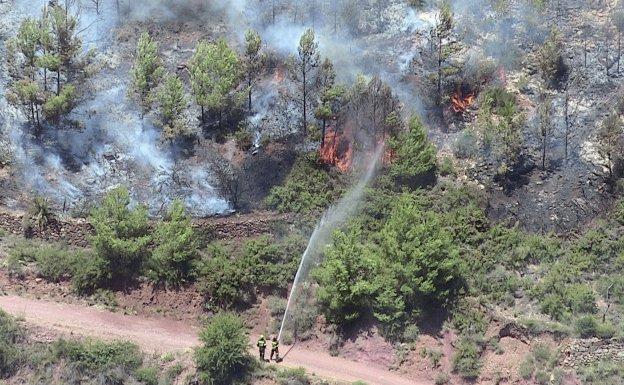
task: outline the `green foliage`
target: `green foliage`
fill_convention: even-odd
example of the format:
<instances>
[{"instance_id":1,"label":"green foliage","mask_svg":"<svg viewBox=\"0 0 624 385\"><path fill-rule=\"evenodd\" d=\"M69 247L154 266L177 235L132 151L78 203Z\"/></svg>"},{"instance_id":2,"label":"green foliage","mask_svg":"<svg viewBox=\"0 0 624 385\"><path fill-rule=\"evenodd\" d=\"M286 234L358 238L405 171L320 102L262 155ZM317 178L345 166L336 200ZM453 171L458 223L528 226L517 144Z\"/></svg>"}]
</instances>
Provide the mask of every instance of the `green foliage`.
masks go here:
<instances>
[{"instance_id":1,"label":"green foliage","mask_svg":"<svg viewBox=\"0 0 624 385\"><path fill-rule=\"evenodd\" d=\"M322 210L329 206L343 191L339 178L335 175L330 174L325 166L319 162L316 153L310 153L298 158L282 186L277 186L272 189L266 200L268 206L281 212L291 212L307 214L308 213Z\"/></svg>"},{"instance_id":2,"label":"green foliage","mask_svg":"<svg viewBox=\"0 0 624 385\"><path fill-rule=\"evenodd\" d=\"M132 85L139 98L141 104L144 109L148 109L153 100L154 92L160 83L164 75L165 70L162 64L162 60L159 56L157 44L146 31L139 38L137 45L135 61L132 71Z\"/></svg>"},{"instance_id":3,"label":"green foliage","mask_svg":"<svg viewBox=\"0 0 624 385\"><path fill-rule=\"evenodd\" d=\"M99 261L91 267L101 266L101 262L105 262L105 271L109 274L101 274L102 277L108 275L113 282L127 283L134 279L140 270L143 262L148 255L148 248L151 238L149 234L147 219L147 209L143 206L138 206L130 209L130 197L126 188L116 188L108 193L99 207L92 211L89 221L95 230L95 234L92 241Z\"/></svg>"},{"instance_id":4,"label":"green foliage","mask_svg":"<svg viewBox=\"0 0 624 385\"><path fill-rule=\"evenodd\" d=\"M193 270L194 264L198 258L198 244L195 232L192 226L190 217L186 213L182 201L176 200L172 204L163 221L159 224L154 232L153 239L156 245L149 261L147 274L153 281L176 287L189 282L193 279Z\"/></svg>"},{"instance_id":5,"label":"green foliage","mask_svg":"<svg viewBox=\"0 0 624 385\"><path fill-rule=\"evenodd\" d=\"M516 96L501 87L491 87L484 91L480 97L480 103L481 107L479 111L478 120L479 126L483 132L484 141L487 147L491 147L494 160L496 161L499 175L505 176L514 170L520 158L523 143L522 130L525 120L524 114L518 109Z\"/></svg>"},{"instance_id":6,"label":"green foliage","mask_svg":"<svg viewBox=\"0 0 624 385\"><path fill-rule=\"evenodd\" d=\"M163 138L171 141L189 134L188 128L184 119L183 113L187 105L186 97L182 80L176 75L166 75L162 87L157 94L163 126Z\"/></svg>"},{"instance_id":7,"label":"green foliage","mask_svg":"<svg viewBox=\"0 0 624 385\"><path fill-rule=\"evenodd\" d=\"M101 372L107 369L116 368L120 368L126 371L131 372L135 371L142 363L142 357L139 349L137 345L127 342L118 341L114 342L106 342L94 340L78 341L64 340L62 339L52 344L52 353L54 357L64 359L76 364L82 368L95 373Z\"/></svg>"},{"instance_id":8,"label":"green foliage","mask_svg":"<svg viewBox=\"0 0 624 385\"><path fill-rule=\"evenodd\" d=\"M588 385L621 385L624 381L624 368L620 363L613 361L604 361L580 368L578 372L583 384Z\"/></svg>"},{"instance_id":9,"label":"green foliage","mask_svg":"<svg viewBox=\"0 0 624 385\"><path fill-rule=\"evenodd\" d=\"M146 385L158 385L158 380L159 376L158 369L154 367L141 367L136 370L135 375L136 379Z\"/></svg>"},{"instance_id":10,"label":"green foliage","mask_svg":"<svg viewBox=\"0 0 624 385\"><path fill-rule=\"evenodd\" d=\"M285 369L278 372L277 377L279 385L310 385L311 382L304 368L294 368L290 369Z\"/></svg>"},{"instance_id":11,"label":"green foliage","mask_svg":"<svg viewBox=\"0 0 624 385\"><path fill-rule=\"evenodd\" d=\"M77 259L72 279L72 284L75 290L80 294L91 294L108 283L111 279L111 274L108 261L97 255L85 255L84 258Z\"/></svg>"},{"instance_id":12,"label":"green foliage","mask_svg":"<svg viewBox=\"0 0 624 385\"><path fill-rule=\"evenodd\" d=\"M256 290L262 290L269 293L280 292L286 290L296 271L299 258L303 250L298 242L288 239L278 242L273 241L268 237L264 236L246 242L240 251L217 244L211 245L208 250L209 258L201 262L199 270L198 289L213 306L224 308L251 303L255 298Z\"/></svg>"},{"instance_id":13,"label":"green foliage","mask_svg":"<svg viewBox=\"0 0 624 385\"><path fill-rule=\"evenodd\" d=\"M254 285L256 281L252 270L255 266L249 266L241 259L234 259L230 258L229 253L225 248L219 245L211 245L209 249L210 258L202 263L198 284L198 290L212 305L223 308L227 308L235 305L249 302L254 295Z\"/></svg>"},{"instance_id":14,"label":"green foliage","mask_svg":"<svg viewBox=\"0 0 624 385\"><path fill-rule=\"evenodd\" d=\"M383 224L369 234L362 225L367 223L367 219L357 221L360 225L346 231L336 232L333 245L326 250L326 259L315 274L320 286L318 293L322 311L327 318L340 324L352 322L367 313L372 313L382 324L384 333L391 338L401 339L405 322L417 320L423 308L433 303L444 305L453 299L463 280L459 256L459 249L454 241L454 232L458 238L468 236L458 227L453 229L453 225L464 221L453 213L454 222L434 210L433 201L429 201L423 193L405 193L397 196L386 196L389 201L383 217L376 219ZM365 217L371 212L368 206Z\"/></svg>"},{"instance_id":15,"label":"green foliage","mask_svg":"<svg viewBox=\"0 0 624 385\"><path fill-rule=\"evenodd\" d=\"M450 377L448 373L443 372L437 374L434 380L435 385L443 385L449 383L450 379Z\"/></svg>"},{"instance_id":16,"label":"green foliage","mask_svg":"<svg viewBox=\"0 0 624 385\"><path fill-rule=\"evenodd\" d=\"M69 113L73 108L75 104L77 96L77 92L74 85L66 85L58 95L50 96L43 105L43 112L47 118L58 120L61 116Z\"/></svg>"},{"instance_id":17,"label":"green foliage","mask_svg":"<svg viewBox=\"0 0 624 385\"><path fill-rule=\"evenodd\" d=\"M370 250L363 244L361 231L353 229L347 233L337 232L334 236L332 245L325 251L325 259L321 267L315 271L314 275L320 286L317 293L319 303L324 314L329 321L340 325L345 325L358 319L370 309L370 298L376 290L371 281L378 262L375 255L371 255Z\"/></svg>"},{"instance_id":18,"label":"green foliage","mask_svg":"<svg viewBox=\"0 0 624 385\"><path fill-rule=\"evenodd\" d=\"M79 85L88 77L89 55L83 55L82 43L79 37L77 18L60 5L55 3L43 8L42 15L38 19L27 18L22 21L16 37L7 44L9 51L7 61L11 70L12 80L7 99L22 106L31 123L40 127L42 117L50 122L55 122L72 111L78 98ZM52 85L53 71L56 84Z\"/></svg>"},{"instance_id":19,"label":"green foliage","mask_svg":"<svg viewBox=\"0 0 624 385\"><path fill-rule=\"evenodd\" d=\"M554 84L562 77L566 70L566 67L563 56L564 42L561 33L555 28L553 28L547 40L539 49L536 56L537 62L542 74L544 81L548 84Z\"/></svg>"},{"instance_id":20,"label":"green foliage","mask_svg":"<svg viewBox=\"0 0 624 385\"><path fill-rule=\"evenodd\" d=\"M215 43L200 42L197 47L195 53L189 62L189 69L192 92L197 104L202 108L202 122L204 119L204 108L221 115L225 108L232 105L236 87L239 83L241 70L239 60L236 54L228 45L225 39L220 39Z\"/></svg>"},{"instance_id":21,"label":"green foliage","mask_svg":"<svg viewBox=\"0 0 624 385\"><path fill-rule=\"evenodd\" d=\"M40 196L35 196L32 201L28 210L28 217L31 222L37 226L40 230L43 229L54 220L54 215L49 205L48 201L44 198Z\"/></svg>"},{"instance_id":22,"label":"green foliage","mask_svg":"<svg viewBox=\"0 0 624 385\"><path fill-rule=\"evenodd\" d=\"M226 385L246 376L250 368L251 360L248 351L249 341L244 332L244 326L241 319L231 313L221 313L212 318L209 324L201 331L200 338L203 345L196 350L195 357L199 377L201 384L220 385Z\"/></svg>"},{"instance_id":23,"label":"green foliage","mask_svg":"<svg viewBox=\"0 0 624 385\"><path fill-rule=\"evenodd\" d=\"M441 303L451 300L461 278L459 262L459 250L453 241L452 234L442 226L439 216L432 212L423 212L417 202L411 195L403 194L397 201L387 222L378 235L378 252L381 260L380 269L382 274L378 274L377 285L381 290L377 297L374 311L376 318L385 323L391 323L404 316L405 312L409 313L415 311L426 302L431 301Z\"/></svg>"},{"instance_id":24,"label":"green foliage","mask_svg":"<svg viewBox=\"0 0 624 385\"><path fill-rule=\"evenodd\" d=\"M473 380L479 376L482 364L480 361L480 353L479 348L475 342L468 338L462 338L459 342L455 354L452 359L453 371L466 379Z\"/></svg>"},{"instance_id":25,"label":"green foliage","mask_svg":"<svg viewBox=\"0 0 624 385\"><path fill-rule=\"evenodd\" d=\"M582 338L586 338L597 337L604 339L612 338L615 334L615 330L612 324L599 322L594 316L586 315L582 316L575 321L574 327L577 334L579 336Z\"/></svg>"},{"instance_id":26,"label":"green foliage","mask_svg":"<svg viewBox=\"0 0 624 385\"><path fill-rule=\"evenodd\" d=\"M398 183L411 186L420 186L429 173L435 170L436 164L436 152L435 147L428 141L426 129L417 116L414 116L410 121L408 131L401 133L396 137L389 141L389 147L395 157L395 159L390 166L389 173Z\"/></svg>"},{"instance_id":27,"label":"green foliage","mask_svg":"<svg viewBox=\"0 0 624 385\"><path fill-rule=\"evenodd\" d=\"M23 362L24 358L21 353L21 349L15 344L24 336L22 331L13 318L2 310L0 310L0 378L5 378L10 376L15 373Z\"/></svg>"}]
</instances>

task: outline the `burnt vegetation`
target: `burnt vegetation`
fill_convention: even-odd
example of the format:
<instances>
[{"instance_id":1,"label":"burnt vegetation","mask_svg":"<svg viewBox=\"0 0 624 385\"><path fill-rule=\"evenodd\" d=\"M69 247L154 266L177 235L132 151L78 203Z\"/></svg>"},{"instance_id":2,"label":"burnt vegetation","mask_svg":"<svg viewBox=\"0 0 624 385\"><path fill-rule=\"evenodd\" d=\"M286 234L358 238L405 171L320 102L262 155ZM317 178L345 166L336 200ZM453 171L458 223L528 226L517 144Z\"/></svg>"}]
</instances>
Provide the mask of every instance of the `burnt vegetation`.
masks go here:
<instances>
[{"instance_id":1,"label":"burnt vegetation","mask_svg":"<svg viewBox=\"0 0 624 385\"><path fill-rule=\"evenodd\" d=\"M432 360L437 383L486 381L495 377L485 359L502 352L501 337L531 341L527 356L505 380L544 383L624 381L616 359L563 366L560 350L534 342L544 338L556 346L563 340L597 338L605 344L624 335L624 198L624 106L621 64L624 5L618 2L562 0L382 1L157 1L143 7L131 1L51 1L40 10L24 10L34 1L16 0L14 9L0 2L0 14L9 20L3 32L0 113L0 204L24 211L23 235L0 234L3 265L10 280L26 280L31 275L54 285L72 284L72 295L100 300L115 308L115 298L147 285L155 292L189 290L201 297L202 313L212 318L201 335L202 347L195 352L196 371L188 378L192 384L250 383L261 369L248 354L244 318L260 306L269 306L266 333L277 333L293 277L316 223L356 186L369 166L380 159L355 215L337 226L294 305L298 310L284 340L323 338L332 353L339 354L345 342L377 333L394 347L399 367L413 365L422 334L448 344L453 355L442 361L442 352L425 348L420 357ZM113 383L136 382L155 385L164 374L159 361L145 358L134 344L60 340L51 344L34 344L15 320L0 312L0 378L10 378L27 368L43 379L52 377L46 365L72 367L62 378L68 382L103 374ZM247 239L217 240L194 220L199 217L257 214L262 209L289 218L264 235ZM87 248L37 242L36 235L72 216L88 222L93 232ZM300 372L286 372L269 379L281 383L310 383ZM499 339L490 332L503 324Z\"/></svg>"}]
</instances>

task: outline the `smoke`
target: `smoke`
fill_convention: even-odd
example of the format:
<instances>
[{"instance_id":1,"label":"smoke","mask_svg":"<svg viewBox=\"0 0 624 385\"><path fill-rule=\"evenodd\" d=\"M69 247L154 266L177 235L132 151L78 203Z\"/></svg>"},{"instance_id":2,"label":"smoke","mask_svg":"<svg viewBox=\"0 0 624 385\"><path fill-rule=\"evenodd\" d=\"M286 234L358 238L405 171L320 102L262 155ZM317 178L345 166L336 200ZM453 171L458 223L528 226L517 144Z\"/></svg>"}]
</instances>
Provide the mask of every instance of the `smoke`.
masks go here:
<instances>
[{"instance_id":1,"label":"smoke","mask_svg":"<svg viewBox=\"0 0 624 385\"><path fill-rule=\"evenodd\" d=\"M72 116L85 124L81 130L47 130L46 137L37 141L22 129L25 118L6 103L3 91L0 100L4 136L9 140L27 189L52 198L54 202L78 209L91 203L109 189L118 185L129 185L135 199L149 202L151 213L157 213L173 199L181 198L194 215L209 215L228 211L231 207L215 190L210 164L199 159L179 157L179 150L161 143L159 130L128 101L129 67L120 54L114 38L116 27L131 22L196 22L200 25L214 26L242 51L245 30L252 28L259 32L267 48L282 60L296 54L299 38L307 28L314 28L322 55L332 60L338 73L338 80L348 85L360 74L380 77L391 86L404 105L405 115L424 111L419 91L409 79L414 70L411 64L416 58L429 29L435 23L437 12L435 8L417 11L402 0L368 1L341 0L332 2L311 1L306 2L251 0L183 0L119 1L119 10L116 1L101 1L96 12L93 0L68 0L80 20L80 33L86 49L95 48L101 53L97 58L105 67L88 85L95 95L79 105ZM498 18L489 0L456 1L453 5L463 39L479 42L484 33L488 33L480 52L503 62L515 62L515 51L509 48L506 39L520 32L528 45L540 40L543 28L532 28L538 19L532 7L514 4L513 17ZM279 98L278 83L268 78L261 81L254 95L254 113L249 121L255 146L259 146L262 137L281 131L286 134L294 128L295 108ZM38 16L41 8L49 0L15 0L8 3L0 1L0 12L5 31L1 42L16 31L21 19L27 16ZM5 88L7 76L3 67L0 88Z\"/></svg>"},{"instance_id":2,"label":"smoke","mask_svg":"<svg viewBox=\"0 0 624 385\"><path fill-rule=\"evenodd\" d=\"M134 198L147 204L153 215L159 214L175 199L181 199L194 216L207 216L231 211L230 204L221 197L214 186L209 164L178 156L178 150L160 142L160 131L128 100L129 68L119 65L120 59L111 36L118 21L115 3L102 1L97 13L92 3L73 1L71 11L79 16L80 24L78 29L85 49L97 48L98 55L95 60L104 67L86 84L82 85L93 93L72 112L70 118L84 125L79 129L46 127L40 137L35 138L28 132L24 117L6 101L3 91L0 100L2 132L6 134L11 145L15 171L19 172L26 190L49 198L52 204L77 212L84 212L107 191L120 185L129 187ZM24 17L38 17L45 2L18 0L12 6L0 3L0 10L6 29L0 49L4 49L5 39L11 35ZM1 67L0 89L5 90L8 78L6 69ZM144 12L162 10L155 1L153 8L145 8ZM176 17L172 12L164 17Z\"/></svg>"}]
</instances>

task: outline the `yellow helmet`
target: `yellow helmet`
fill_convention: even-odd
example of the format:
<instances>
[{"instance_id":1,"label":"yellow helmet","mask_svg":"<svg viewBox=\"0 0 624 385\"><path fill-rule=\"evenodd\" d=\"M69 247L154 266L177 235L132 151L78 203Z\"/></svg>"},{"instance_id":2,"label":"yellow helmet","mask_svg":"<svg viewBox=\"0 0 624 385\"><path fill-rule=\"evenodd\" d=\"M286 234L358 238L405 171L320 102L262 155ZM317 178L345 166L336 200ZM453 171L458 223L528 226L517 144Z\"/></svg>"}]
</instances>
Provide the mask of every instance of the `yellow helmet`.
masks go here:
<instances>
[{"instance_id":1,"label":"yellow helmet","mask_svg":"<svg viewBox=\"0 0 624 385\"><path fill-rule=\"evenodd\" d=\"M260 335L260 339L265 339L265 336L264 335Z\"/></svg>"}]
</instances>

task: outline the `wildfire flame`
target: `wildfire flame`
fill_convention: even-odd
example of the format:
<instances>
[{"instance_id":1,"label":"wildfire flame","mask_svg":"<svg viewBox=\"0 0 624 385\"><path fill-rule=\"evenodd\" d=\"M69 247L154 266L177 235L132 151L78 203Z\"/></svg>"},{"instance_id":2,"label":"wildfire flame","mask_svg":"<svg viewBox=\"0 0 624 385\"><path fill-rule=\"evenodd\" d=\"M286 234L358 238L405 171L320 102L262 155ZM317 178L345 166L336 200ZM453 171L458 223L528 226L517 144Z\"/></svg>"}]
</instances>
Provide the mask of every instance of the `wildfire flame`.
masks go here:
<instances>
[{"instance_id":1,"label":"wildfire flame","mask_svg":"<svg viewBox=\"0 0 624 385\"><path fill-rule=\"evenodd\" d=\"M273 77L273 82L276 84L281 84L284 80L285 78L284 69L280 67L277 67L275 71Z\"/></svg>"},{"instance_id":2,"label":"wildfire flame","mask_svg":"<svg viewBox=\"0 0 624 385\"><path fill-rule=\"evenodd\" d=\"M342 135L333 129L327 130L325 135L324 144L320 149L320 153L319 153L321 161L327 164L337 167L341 172L345 173L350 170L353 162L353 148L350 140L344 135Z\"/></svg>"},{"instance_id":3,"label":"wildfire flame","mask_svg":"<svg viewBox=\"0 0 624 385\"><path fill-rule=\"evenodd\" d=\"M454 112L458 114L464 113L475 101L475 93L470 93L465 95L460 91L458 91L451 96L451 107Z\"/></svg>"}]
</instances>

